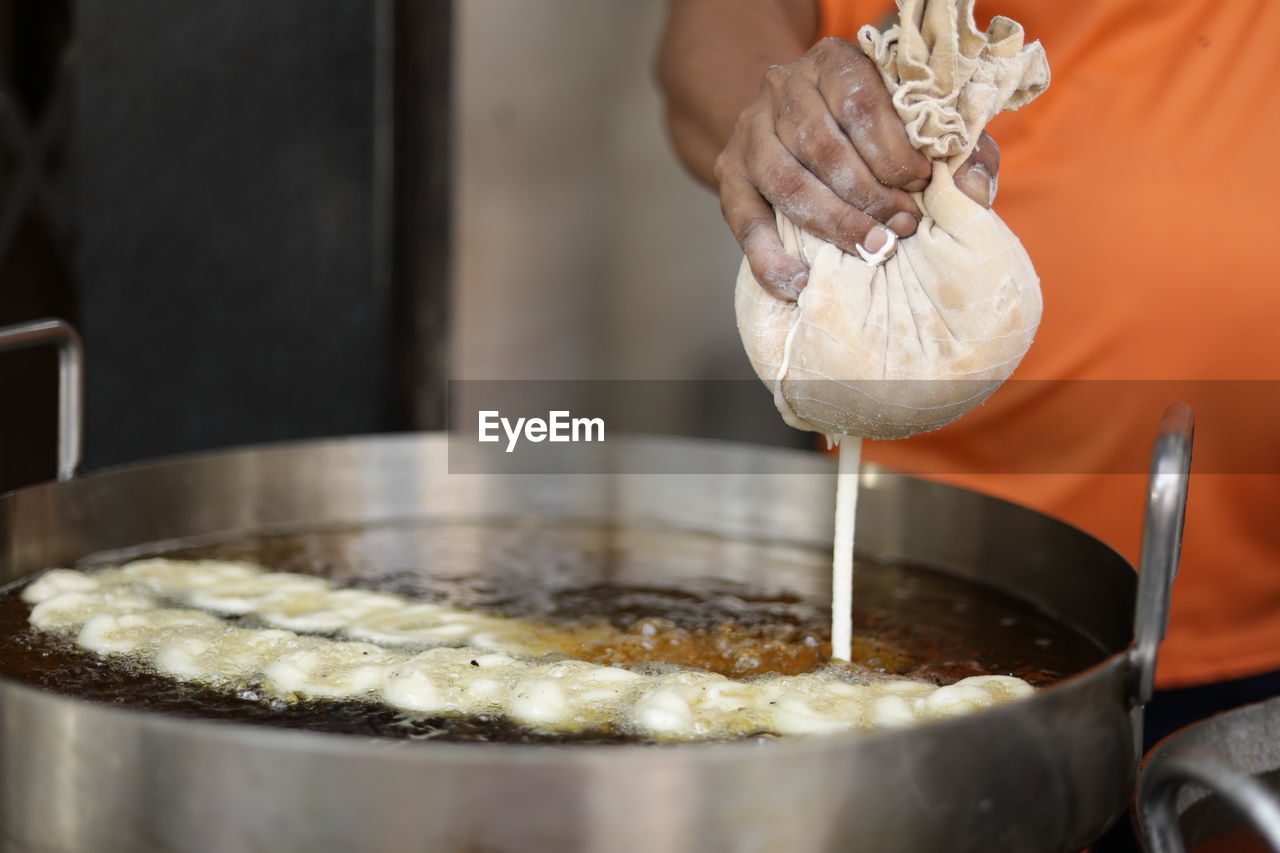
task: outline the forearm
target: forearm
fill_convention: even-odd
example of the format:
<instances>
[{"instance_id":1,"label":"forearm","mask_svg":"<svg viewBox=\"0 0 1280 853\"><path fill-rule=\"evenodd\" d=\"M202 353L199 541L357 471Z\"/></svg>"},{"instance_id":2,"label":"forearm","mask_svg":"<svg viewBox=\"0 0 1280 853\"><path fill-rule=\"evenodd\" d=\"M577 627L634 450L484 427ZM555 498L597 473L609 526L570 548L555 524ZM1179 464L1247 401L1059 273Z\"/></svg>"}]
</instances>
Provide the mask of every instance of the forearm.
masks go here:
<instances>
[{"instance_id":1,"label":"forearm","mask_svg":"<svg viewBox=\"0 0 1280 853\"><path fill-rule=\"evenodd\" d=\"M739 113L757 97L764 71L773 65L788 63L805 53L815 37L818 24L816 0L669 0L668 20L658 59L659 82L666 98L666 115L674 149L695 177L709 186L715 187L714 162L729 140Z\"/></svg>"}]
</instances>

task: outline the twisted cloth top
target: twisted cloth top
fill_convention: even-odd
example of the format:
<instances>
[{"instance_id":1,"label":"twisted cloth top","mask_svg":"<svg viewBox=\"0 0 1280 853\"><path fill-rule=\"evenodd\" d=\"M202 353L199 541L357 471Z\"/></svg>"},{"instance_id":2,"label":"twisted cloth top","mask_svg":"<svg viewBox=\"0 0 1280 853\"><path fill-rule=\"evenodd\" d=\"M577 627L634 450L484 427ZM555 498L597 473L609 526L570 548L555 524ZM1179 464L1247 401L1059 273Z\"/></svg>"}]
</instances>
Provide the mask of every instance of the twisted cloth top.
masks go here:
<instances>
[{"instance_id":1,"label":"twisted cloth top","mask_svg":"<svg viewBox=\"0 0 1280 853\"><path fill-rule=\"evenodd\" d=\"M857 40L864 52L876 62L913 145L932 160L950 160L952 172L970 155L984 127L1002 110L1015 110L1027 104L1047 89L1051 76L1043 47L1037 42L1024 47L1023 27L1007 17L994 17L985 33L976 28L971 0L903 0L898 23L883 33L870 25L861 27Z\"/></svg>"}]
</instances>

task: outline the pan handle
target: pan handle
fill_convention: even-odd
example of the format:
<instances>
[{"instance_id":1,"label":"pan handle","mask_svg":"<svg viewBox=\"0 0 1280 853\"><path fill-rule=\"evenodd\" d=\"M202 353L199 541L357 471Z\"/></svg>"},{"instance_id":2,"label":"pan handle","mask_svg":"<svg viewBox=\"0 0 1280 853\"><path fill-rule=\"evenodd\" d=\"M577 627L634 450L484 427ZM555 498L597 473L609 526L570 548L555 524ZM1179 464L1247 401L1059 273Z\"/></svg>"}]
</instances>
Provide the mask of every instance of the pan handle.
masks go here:
<instances>
[{"instance_id":1,"label":"pan handle","mask_svg":"<svg viewBox=\"0 0 1280 853\"><path fill-rule=\"evenodd\" d=\"M11 351L45 345L54 345L58 348L59 364L58 464L57 477L61 482L73 478L79 466L82 446L83 348L79 335L68 323L57 319L48 319L0 327L0 352Z\"/></svg>"},{"instance_id":2,"label":"pan handle","mask_svg":"<svg viewBox=\"0 0 1280 853\"><path fill-rule=\"evenodd\" d=\"M1147 849L1151 853L1181 853L1185 850L1178 823L1177 796L1184 785L1190 783L1201 787L1230 804L1249 820L1253 828L1272 850L1280 853L1280 800L1254 777L1234 767L1218 755L1204 751L1179 750L1165 754L1157 750L1143 771L1138 807Z\"/></svg>"},{"instance_id":3,"label":"pan handle","mask_svg":"<svg viewBox=\"0 0 1280 853\"><path fill-rule=\"evenodd\" d=\"M1164 412L1153 451L1142 540L1135 620L1135 639L1130 651L1132 667L1131 700L1134 707L1145 706L1153 694L1158 647L1167 630L1172 585L1178 569L1186 506L1194 429L1194 413L1186 403L1174 403Z\"/></svg>"}]
</instances>

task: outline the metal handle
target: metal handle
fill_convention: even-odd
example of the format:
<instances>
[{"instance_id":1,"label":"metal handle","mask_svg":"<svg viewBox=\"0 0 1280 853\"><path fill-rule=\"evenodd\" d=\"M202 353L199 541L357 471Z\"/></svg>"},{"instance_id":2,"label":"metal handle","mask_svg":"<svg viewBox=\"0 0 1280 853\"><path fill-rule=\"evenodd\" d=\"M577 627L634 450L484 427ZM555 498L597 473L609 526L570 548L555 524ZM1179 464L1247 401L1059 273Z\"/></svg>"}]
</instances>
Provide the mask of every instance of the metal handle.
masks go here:
<instances>
[{"instance_id":1,"label":"metal handle","mask_svg":"<svg viewBox=\"0 0 1280 853\"><path fill-rule=\"evenodd\" d=\"M79 336L71 326L62 320L48 319L0 328L0 352L24 349L44 345L56 345L59 351L58 467L57 478L64 481L73 478L79 466L82 444L83 347Z\"/></svg>"},{"instance_id":2,"label":"metal handle","mask_svg":"<svg viewBox=\"0 0 1280 853\"><path fill-rule=\"evenodd\" d=\"M1191 408L1183 403L1174 403L1164 413L1153 450L1140 559L1140 569L1135 616L1135 639L1130 651L1133 675L1131 699L1135 706L1144 706L1153 694L1158 647L1167 630L1172 584L1178 569L1186 505L1194 429L1194 416Z\"/></svg>"},{"instance_id":3,"label":"metal handle","mask_svg":"<svg viewBox=\"0 0 1280 853\"><path fill-rule=\"evenodd\" d=\"M1206 752L1185 751L1154 755L1143 772L1139 806L1142 826L1148 850L1152 853L1182 853L1185 849L1178 824L1177 795L1184 785L1190 783L1200 786L1229 803L1250 820L1253 827L1274 851L1280 852L1280 801L1255 778L1233 767L1220 757Z\"/></svg>"}]
</instances>

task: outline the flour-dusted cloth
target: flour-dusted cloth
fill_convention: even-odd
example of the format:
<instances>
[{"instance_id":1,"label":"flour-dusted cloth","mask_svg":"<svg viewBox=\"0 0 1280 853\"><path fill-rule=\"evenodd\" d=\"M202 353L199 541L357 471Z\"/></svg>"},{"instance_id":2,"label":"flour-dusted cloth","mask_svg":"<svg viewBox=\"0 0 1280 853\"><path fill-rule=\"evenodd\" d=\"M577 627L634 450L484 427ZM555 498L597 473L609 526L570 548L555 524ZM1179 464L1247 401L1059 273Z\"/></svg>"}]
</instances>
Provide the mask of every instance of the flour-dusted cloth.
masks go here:
<instances>
[{"instance_id":1,"label":"flour-dusted cloth","mask_svg":"<svg viewBox=\"0 0 1280 853\"><path fill-rule=\"evenodd\" d=\"M1041 44L1024 45L1022 26L1007 18L995 17L985 33L975 29L972 0L899 0L899 23L883 33L865 26L859 34L860 47L878 66L912 143L934 161L931 184L915 197L923 215L917 234L899 241L887 257L849 254L803 230L779 212L777 222L785 249L809 266L809 283L796 302L777 300L759 286L744 258L737 280L735 304L740 335L757 374L773 389L779 410L790 425L838 437L899 438L947 425L981 403L1011 374L1032 342L1043 309L1037 274L1021 243L996 214L966 197L954 184L953 173L971 154L985 125L1000 111L1025 105L1048 87L1049 69Z\"/></svg>"}]
</instances>

